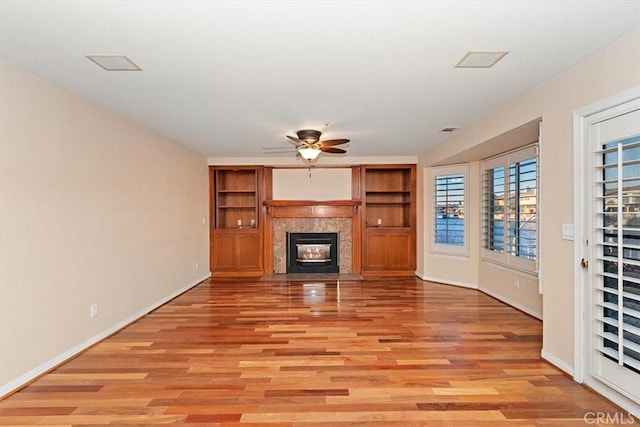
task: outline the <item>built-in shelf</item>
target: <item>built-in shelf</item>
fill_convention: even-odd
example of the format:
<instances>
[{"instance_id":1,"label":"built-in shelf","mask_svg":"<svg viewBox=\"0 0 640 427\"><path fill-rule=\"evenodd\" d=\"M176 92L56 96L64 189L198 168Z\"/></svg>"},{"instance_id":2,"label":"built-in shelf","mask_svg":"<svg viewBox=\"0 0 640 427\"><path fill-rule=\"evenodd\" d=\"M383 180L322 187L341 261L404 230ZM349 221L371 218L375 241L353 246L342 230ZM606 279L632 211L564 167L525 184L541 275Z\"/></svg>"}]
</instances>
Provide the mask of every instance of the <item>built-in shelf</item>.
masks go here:
<instances>
[{"instance_id":1,"label":"built-in shelf","mask_svg":"<svg viewBox=\"0 0 640 427\"><path fill-rule=\"evenodd\" d=\"M261 183L263 167L241 166L210 166L210 173L212 225L210 243L210 266L213 277L230 277L259 276L264 273L262 252L261 207Z\"/></svg>"},{"instance_id":2,"label":"built-in shelf","mask_svg":"<svg viewBox=\"0 0 640 427\"><path fill-rule=\"evenodd\" d=\"M410 167L365 167L363 179L365 186L365 209L366 213L365 222L365 227L377 227L381 225L396 227L411 227L412 192L411 183L412 172Z\"/></svg>"},{"instance_id":3,"label":"built-in shelf","mask_svg":"<svg viewBox=\"0 0 640 427\"><path fill-rule=\"evenodd\" d=\"M258 174L257 169L229 168L220 168L215 170L213 186L215 205L215 213L214 224L217 229L234 228L245 225L253 224L257 224L259 215L258 194Z\"/></svg>"},{"instance_id":4,"label":"built-in shelf","mask_svg":"<svg viewBox=\"0 0 640 427\"><path fill-rule=\"evenodd\" d=\"M363 165L361 178L363 199L363 246L362 271L364 275L413 274L416 262L415 247L416 174L415 165Z\"/></svg>"}]
</instances>

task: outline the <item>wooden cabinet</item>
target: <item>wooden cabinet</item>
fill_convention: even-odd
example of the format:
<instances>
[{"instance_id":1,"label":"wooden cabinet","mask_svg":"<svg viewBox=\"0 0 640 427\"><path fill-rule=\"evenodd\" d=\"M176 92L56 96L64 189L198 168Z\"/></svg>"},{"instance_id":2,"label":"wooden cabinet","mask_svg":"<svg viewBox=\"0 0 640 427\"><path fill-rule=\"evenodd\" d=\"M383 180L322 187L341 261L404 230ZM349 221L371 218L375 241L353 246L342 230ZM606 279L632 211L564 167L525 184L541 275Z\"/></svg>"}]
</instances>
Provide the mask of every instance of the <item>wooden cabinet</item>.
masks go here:
<instances>
[{"instance_id":1,"label":"wooden cabinet","mask_svg":"<svg viewBox=\"0 0 640 427\"><path fill-rule=\"evenodd\" d=\"M261 205L262 167L215 167L211 166L210 171L211 209L211 236L210 240L211 268L213 277L254 276L259 276L263 274L263 243L261 224Z\"/></svg>"},{"instance_id":2,"label":"wooden cabinet","mask_svg":"<svg viewBox=\"0 0 640 427\"><path fill-rule=\"evenodd\" d=\"M214 271L218 273L224 272L231 273L262 271L261 252L261 237L258 230L218 230L213 236L211 252Z\"/></svg>"},{"instance_id":3,"label":"wooden cabinet","mask_svg":"<svg viewBox=\"0 0 640 427\"><path fill-rule=\"evenodd\" d=\"M321 204L317 201L303 201L271 200L272 190L271 168L262 166L210 166L210 205L211 209L210 264L213 277L259 277L273 272L273 247L265 248L265 243L274 246L272 217L301 218L352 217L352 271L367 276L411 276L415 274L416 262L416 166L409 164L388 164L384 165L362 165L352 167L352 201L329 201Z\"/></svg>"},{"instance_id":4,"label":"wooden cabinet","mask_svg":"<svg viewBox=\"0 0 640 427\"><path fill-rule=\"evenodd\" d=\"M416 165L368 165L362 167L361 181L363 188L363 241L362 275L414 275L416 266Z\"/></svg>"}]
</instances>

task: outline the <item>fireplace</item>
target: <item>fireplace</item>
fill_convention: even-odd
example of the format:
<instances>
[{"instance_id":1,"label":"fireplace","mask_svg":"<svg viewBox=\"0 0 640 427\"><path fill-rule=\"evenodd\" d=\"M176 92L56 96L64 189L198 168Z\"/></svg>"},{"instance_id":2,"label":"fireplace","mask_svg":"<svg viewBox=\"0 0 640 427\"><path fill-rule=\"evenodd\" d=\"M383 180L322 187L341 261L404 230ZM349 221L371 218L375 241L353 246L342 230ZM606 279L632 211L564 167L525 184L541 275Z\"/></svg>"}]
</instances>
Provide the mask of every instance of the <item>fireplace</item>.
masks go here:
<instances>
[{"instance_id":1,"label":"fireplace","mask_svg":"<svg viewBox=\"0 0 640 427\"><path fill-rule=\"evenodd\" d=\"M339 273L339 267L338 259L339 259L338 233L326 232L322 233L310 232L287 232L287 262L286 273Z\"/></svg>"}]
</instances>

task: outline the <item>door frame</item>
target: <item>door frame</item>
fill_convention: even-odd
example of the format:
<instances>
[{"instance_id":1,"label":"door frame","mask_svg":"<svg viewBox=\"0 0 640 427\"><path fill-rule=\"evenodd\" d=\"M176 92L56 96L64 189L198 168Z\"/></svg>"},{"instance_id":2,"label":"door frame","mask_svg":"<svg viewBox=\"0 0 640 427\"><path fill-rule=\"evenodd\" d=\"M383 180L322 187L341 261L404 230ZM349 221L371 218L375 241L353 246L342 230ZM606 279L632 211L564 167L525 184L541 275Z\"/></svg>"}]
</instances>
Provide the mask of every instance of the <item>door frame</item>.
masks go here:
<instances>
[{"instance_id":1,"label":"door frame","mask_svg":"<svg viewBox=\"0 0 640 427\"><path fill-rule=\"evenodd\" d=\"M589 252L590 248L585 244L590 232L587 228L588 222L584 212L589 202L588 198L591 173L589 159L591 152L589 140L589 127L600 119L595 116L607 110L612 110L621 105L640 98L640 85L597 102L573 112L574 183L573 187L574 195L574 360L573 379L579 383L586 383L597 392L622 407L638 415L638 409L636 404L628 398L597 381L590 381L588 359L592 350L588 348L590 328L587 327L587 312L589 276L589 270L580 267L580 258L589 259Z\"/></svg>"}]
</instances>

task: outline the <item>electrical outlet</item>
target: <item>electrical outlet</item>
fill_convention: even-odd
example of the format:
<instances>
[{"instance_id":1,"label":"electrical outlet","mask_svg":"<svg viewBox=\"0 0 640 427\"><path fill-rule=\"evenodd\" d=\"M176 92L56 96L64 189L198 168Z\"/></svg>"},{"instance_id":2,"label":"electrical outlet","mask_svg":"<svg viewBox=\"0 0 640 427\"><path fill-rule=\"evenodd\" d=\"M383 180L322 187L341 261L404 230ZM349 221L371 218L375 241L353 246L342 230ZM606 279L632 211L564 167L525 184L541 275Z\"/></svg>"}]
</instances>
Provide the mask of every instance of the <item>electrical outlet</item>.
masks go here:
<instances>
[{"instance_id":1,"label":"electrical outlet","mask_svg":"<svg viewBox=\"0 0 640 427\"><path fill-rule=\"evenodd\" d=\"M377 225L382 225L382 220L383 219L379 218L377 220Z\"/></svg>"},{"instance_id":2,"label":"electrical outlet","mask_svg":"<svg viewBox=\"0 0 640 427\"><path fill-rule=\"evenodd\" d=\"M195 262L195 269L196 271L199 270L199 263L197 262Z\"/></svg>"},{"instance_id":3,"label":"electrical outlet","mask_svg":"<svg viewBox=\"0 0 640 427\"><path fill-rule=\"evenodd\" d=\"M515 279L514 280L513 285L515 288L519 288L519 279L517 278Z\"/></svg>"},{"instance_id":4,"label":"electrical outlet","mask_svg":"<svg viewBox=\"0 0 640 427\"><path fill-rule=\"evenodd\" d=\"M90 306L90 317L93 318L97 317L99 312L98 308L98 304L94 304Z\"/></svg>"}]
</instances>

